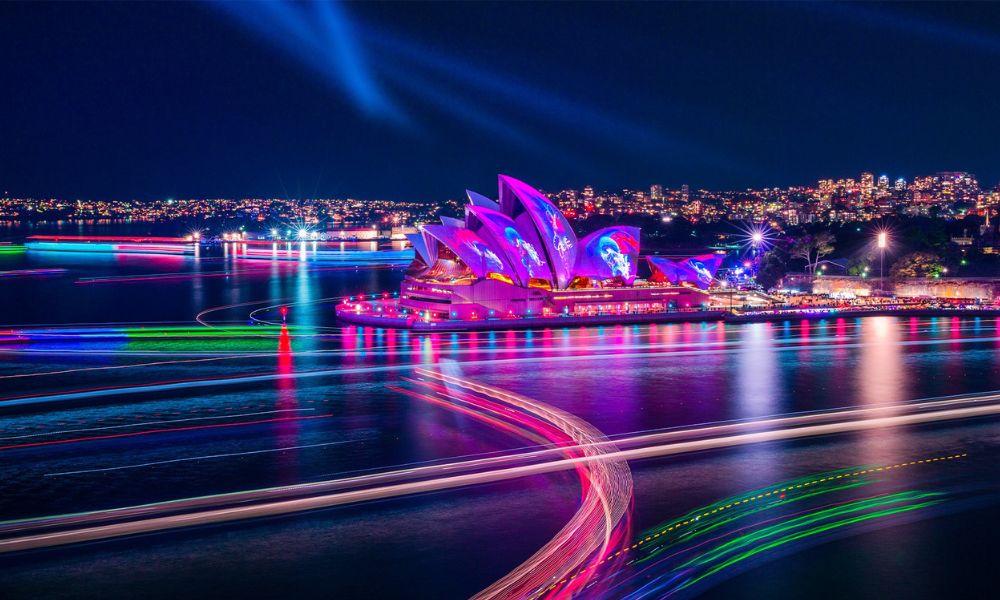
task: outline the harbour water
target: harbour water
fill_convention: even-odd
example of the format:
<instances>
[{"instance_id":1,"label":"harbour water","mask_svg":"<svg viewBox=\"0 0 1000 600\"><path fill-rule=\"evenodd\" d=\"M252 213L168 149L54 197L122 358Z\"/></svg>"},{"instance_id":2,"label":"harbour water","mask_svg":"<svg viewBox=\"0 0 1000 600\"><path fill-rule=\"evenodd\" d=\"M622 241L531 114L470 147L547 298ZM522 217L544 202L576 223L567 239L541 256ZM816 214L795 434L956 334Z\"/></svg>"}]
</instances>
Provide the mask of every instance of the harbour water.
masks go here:
<instances>
[{"instance_id":1,"label":"harbour water","mask_svg":"<svg viewBox=\"0 0 1000 600\"><path fill-rule=\"evenodd\" d=\"M344 268L284 261L259 263L236 258L28 253L0 256L0 270L61 268L65 273L0 283L0 402L2 486L0 519L10 521L288 485L519 450L532 442L462 414L399 393L417 365L435 368L546 403L578 416L613 439L650 431L849 407L867 408L1000 390L1000 322L992 318L872 318L737 324L715 322L421 335L338 325L332 307L342 296L396 289L402 274L396 268ZM567 471L295 515L2 556L0 570L6 597L112 597L200 595L260 597L468 597L502 576L542 546L568 521L580 502L580 482ZM629 463L635 485L628 538L720 500L817 474L947 456L966 456L870 477L859 490L830 490L832 505L890 493L936 494L926 507L826 530L747 555L689 587L673 590L668 582L680 566L650 556L598 576L580 594L593 596L678 597L878 597L890 588L913 597L985 592L992 582L980 550L993 535L998 427L987 419L753 445ZM256 380L247 377L277 373L284 377Z\"/></svg>"}]
</instances>

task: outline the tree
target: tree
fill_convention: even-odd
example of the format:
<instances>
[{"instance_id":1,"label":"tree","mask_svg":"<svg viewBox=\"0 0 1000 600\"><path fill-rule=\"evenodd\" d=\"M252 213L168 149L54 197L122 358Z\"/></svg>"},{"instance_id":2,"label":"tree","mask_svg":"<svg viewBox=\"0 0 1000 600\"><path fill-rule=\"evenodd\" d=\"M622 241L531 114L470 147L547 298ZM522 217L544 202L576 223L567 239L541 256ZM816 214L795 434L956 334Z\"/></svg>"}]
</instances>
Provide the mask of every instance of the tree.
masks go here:
<instances>
[{"instance_id":1,"label":"tree","mask_svg":"<svg viewBox=\"0 0 1000 600\"><path fill-rule=\"evenodd\" d=\"M822 231L815 234L805 235L797 239L792 246L790 253L792 257L804 259L806 263L807 271L814 273L820 260L834 251L835 236L828 231Z\"/></svg>"},{"instance_id":2,"label":"tree","mask_svg":"<svg viewBox=\"0 0 1000 600\"><path fill-rule=\"evenodd\" d=\"M867 257L863 257L863 258L853 261L849 266L847 270L848 274L857 277L867 276L865 275L870 272L871 266L871 260Z\"/></svg>"},{"instance_id":3,"label":"tree","mask_svg":"<svg viewBox=\"0 0 1000 600\"><path fill-rule=\"evenodd\" d=\"M898 259L893 265L890 272L891 276L897 278L937 277L944 273L945 268L939 257L935 253L916 251L905 255Z\"/></svg>"},{"instance_id":4,"label":"tree","mask_svg":"<svg viewBox=\"0 0 1000 600\"><path fill-rule=\"evenodd\" d=\"M784 252L780 248L775 248L768 251L761 256L756 281L766 290L775 287L787 271Z\"/></svg>"},{"instance_id":5,"label":"tree","mask_svg":"<svg viewBox=\"0 0 1000 600\"><path fill-rule=\"evenodd\" d=\"M918 217L909 221L903 229L902 239L903 247L934 252L941 252L947 248L951 237L945 222L940 219L931 219L924 217Z\"/></svg>"},{"instance_id":6,"label":"tree","mask_svg":"<svg viewBox=\"0 0 1000 600\"><path fill-rule=\"evenodd\" d=\"M856 255L849 262L847 270L848 274L857 277L864 277L870 275L877 264L879 264L880 254L878 250L874 244L868 244L860 253Z\"/></svg>"}]
</instances>

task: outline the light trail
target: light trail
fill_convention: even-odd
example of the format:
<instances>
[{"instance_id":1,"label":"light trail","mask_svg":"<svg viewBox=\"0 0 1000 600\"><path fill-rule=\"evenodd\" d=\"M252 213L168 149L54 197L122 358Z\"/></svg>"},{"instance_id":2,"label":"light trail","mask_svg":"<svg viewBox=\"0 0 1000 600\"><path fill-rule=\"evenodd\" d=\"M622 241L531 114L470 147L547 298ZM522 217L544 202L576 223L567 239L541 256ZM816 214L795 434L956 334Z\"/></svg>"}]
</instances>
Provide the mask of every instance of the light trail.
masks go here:
<instances>
[{"instance_id":1,"label":"light trail","mask_svg":"<svg viewBox=\"0 0 1000 600\"><path fill-rule=\"evenodd\" d=\"M46 473L44 477L51 477L103 472L127 470L169 464L213 459L255 455L295 450L334 446L357 442L365 440L358 439L293 446L240 452L216 454L156 461L110 467L85 469L50 473Z\"/></svg>"},{"instance_id":2,"label":"light trail","mask_svg":"<svg viewBox=\"0 0 1000 600\"><path fill-rule=\"evenodd\" d=\"M847 468L822 474L799 478L728 498L694 510L675 520L657 526L641 534L636 542L622 549L626 552L645 552L643 556L636 558L632 564L646 564L639 571L628 574L625 580L617 583L608 593L625 598L626 593L618 588L637 581L650 581L627 597L642 597L644 589L661 598L664 577L654 577L651 581L649 572L670 560L695 551L708 545L759 527L814 513L811 508L754 522L703 540L704 536L724 526L779 507L784 507L835 492L858 488L875 482L865 476L892 472L914 466L934 464L965 458L968 454L962 453L879 466ZM577 573L566 580L557 582L531 599L535 598L585 573ZM857 500L846 500L823 505L820 509L840 507ZM621 575L620 571L606 570L605 577L613 579ZM666 577L667 583L678 584L675 577ZM679 532L669 540L667 535L675 531ZM692 545L684 545L694 540L701 540ZM675 550L669 555L662 554L668 550Z\"/></svg>"},{"instance_id":3,"label":"light trail","mask_svg":"<svg viewBox=\"0 0 1000 600\"><path fill-rule=\"evenodd\" d=\"M941 494L921 492L901 492L856 501L802 515L745 535L725 543L688 561L681 568L709 565L714 559L721 559L720 563L713 566L703 574L685 583L679 590L690 586L736 563L766 550L831 529L871 519L930 506L940 502ZM756 547L755 542L776 536L782 536ZM822 523L828 519L836 519L846 517L831 523ZM872 509L876 511L864 514L858 512ZM908 505L904 502L916 502Z\"/></svg>"},{"instance_id":4,"label":"light trail","mask_svg":"<svg viewBox=\"0 0 1000 600\"><path fill-rule=\"evenodd\" d=\"M300 379L352 374L405 371L417 367L420 363L399 364L310 370L291 373L266 373L215 378L202 378L141 384L132 386L112 386L55 393L41 393L0 398L0 407L25 405L103 397L134 393L167 391L255 383L280 379ZM462 366L495 366L530 362L534 365L556 362L586 362L643 358L647 360L672 358L680 356L696 356L740 353L746 351L742 348L715 349L675 351L660 353L646 351L552 356L531 356L516 358L502 358L456 361ZM899 346L922 346L984 343L1000 341L1000 336L954 339L917 340L898 342ZM809 350L862 348L864 343L845 343L827 346L791 346L772 348L771 352L781 352ZM596 349L609 350L608 346L597 346Z\"/></svg>"},{"instance_id":5,"label":"light trail","mask_svg":"<svg viewBox=\"0 0 1000 600\"><path fill-rule=\"evenodd\" d=\"M478 600L482 599L524 597L549 581L564 576L589 560L593 563L606 561L612 547L623 533L619 524L627 518L632 492L631 475L625 461L594 461L581 464L578 469L583 489L583 498L580 506L569 521L547 544L501 579L474 596ZM596 458L616 449L605 436L588 423L575 416L533 399L435 371L419 369L415 373L453 386L480 394L494 401L484 404L464 395L462 401L508 419L513 419L540 432L556 445L556 450L566 457L586 456ZM516 419L516 413L509 412L511 407L528 414L529 420ZM531 419L540 419L544 427L532 426ZM544 424L550 424L554 429L546 434ZM576 588L581 587L587 582L581 579Z\"/></svg>"},{"instance_id":6,"label":"light trail","mask_svg":"<svg viewBox=\"0 0 1000 600\"><path fill-rule=\"evenodd\" d=\"M96 367L82 367L52 371L13 374L9 375L0 375L0 380L9 379L19 379L44 376L63 375L75 373L98 371L110 371L155 366L162 366L198 363L251 358L269 358L277 355L277 353L260 353L258 354L243 354L235 356L215 356L211 357L156 361L123 365L108 365Z\"/></svg>"},{"instance_id":7,"label":"light trail","mask_svg":"<svg viewBox=\"0 0 1000 600\"><path fill-rule=\"evenodd\" d=\"M131 283L173 281L227 277L239 275L262 274L274 275L273 271L267 267L258 269L234 270L194 272L186 273L168 273L137 275L130 275L80 278L73 282L78 285L111 284L116 283Z\"/></svg>"},{"instance_id":8,"label":"light trail","mask_svg":"<svg viewBox=\"0 0 1000 600\"><path fill-rule=\"evenodd\" d=\"M200 425L132 432L75 438L69 439L32 442L0 446L0 451L42 447L67 444L127 438L150 435L175 433L224 428L295 421L329 418L334 415L309 415L311 416L285 417L228 423Z\"/></svg>"},{"instance_id":9,"label":"light trail","mask_svg":"<svg viewBox=\"0 0 1000 600\"><path fill-rule=\"evenodd\" d=\"M534 337L557 332L564 336L572 332L571 340L588 339L604 339L616 336L634 336L641 338L682 333L689 334L699 331L719 331L720 321L707 321L700 323L679 323L568 327L465 332L461 331L422 332L398 331L402 335L411 335L418 340L433 336L457 336L460 343L482 343L477 339L503 335L504 343L511 338L529 341ZM773 327L774 332L789 333L836 328L842 325L847 330L859 330L862 325L858 322L877 317L873 315L868 317L841 317L811 321L805 326L801 325L799 319L789 319L785 322L735 323L722 323L723 331L738 332L747 327L760 326ZM132 327L173 325L178 326L190 326L190 321L152 321L148 322L94 322L34 324L4 324L0 328L8 330L30 331L37 328ZM919 328L905 330L906 334L986 330L986 325L939 326L923 324L926 318L920 317L921 324ZM281 307L281 299L268 299L206 309L208 312L268 302L279 303L267 308ZM801 339L808 342L859 337L855 334L843 335L839 333L833 336L813 336ZM999 319L988 317L976 317L977 321L987 324L996 323ZM325 338L353 337L355 333L341 334L326 334ZM328 329L345 330L351 327L333 327ZM893 316L881 318L900 319L906 318ZM321 299L304 303L320 302L328 299ZM707 342L687 342L693 344L703 344ZM362 331L364 327L350 326ZM943 320L956 318L939 317ZM333 296L332 300L343 299ZM932 322L940 318L932 317ZM909 320L919 319L911 316ZM599 332L592 335L587 332Z\"/></svg>"},{"instance_id":10,"label":"light trail","mask_svg":"<svg viewBox=\"0 0 1000 600\"><path fill-rule=\"evenodd\" d=\"M308 352L350 356L381 356L380 349L395 355L423 354L425 350L422 344L429 341L439 347L436 351L456 355L490 352L544 353L549 352L592 352L596 350L623 349L662 350L680 348L715 348L720 347L739 348L747 344L740 340L685 341L680 342L603 344L584 346L553 346L564 341L576 343L582 340L608 339L614 337L635 336L642 339L656 335L653 329L623 332L566 336L567 329L562 329L561 339L545 338L547 332L555 331L550 329L540 333L529 330L520 332L506 331L502 341L496 338L494 333L485 334L486 342L478 340L479 332L466 333L446 332L412 335L413 344L420 346L414 349L401 340L394 345L366 346L361 350L325 349ZM164 328L140 327L109 329L53 329L49 330L13 329L0 333L10 336L9 341L15 342L72 339L92 339L143 337L152 339L172 337L190 339L208 337L241 339L250 338L276 338L280 334L276 332L266 333L260 329L234 323L223 329L213 326L210 334L187 327ZM845 340L858 339L863 335L857 333L818 337L774 339L775 346L823 349L846 347ZM9 354L27 353L59 355L63 354L126 355L158 355L162 353L68 349L60 352L6 347L0 347L0 353ZM311 328L342 332L338 333L304 333L293 328L292 339L311 338L320 340L355 339L360 333L345 332L346 328ZM980 325L957 328L948 328L948 332L978 330ZM532 345L535 335L541 335L543 344ZM936 331L932 328L916 330L910 333L925 333ZM268 321L257 320L276 329L281 326ZM523 347L511 348L510 345L524 341ZM991 341L985 338L963 338L969 341L980 340ZM934 343L945 343L944 339L923 341ZM448 340L435 340L435 336L448 336ZM718 330L713 323L706 331ZM283 306L279 304L266 308L271 309ZM164 351L161 355L177 355Z\"/></svg>"},{"instance_id":11,"label":"light trail","mask_svg":"<svg viewBox=\"0 0 1000 600\"><path fill-rule=\"evenodd\" d=\"M284 413L289 412L307 412L316 410L312 408L304 408L302 409L283 409L214 416L191 417L178 419L149 421L118 425L51 431L20 435L0 437L0 441L6 440L23 439L53 435L120 429L144 426L208 420L213 420Z\"/></svg>"},{"instance_id":12,"label":"light trail","mask_svg":"<svg viewBox=\"0 0 1000 600\"><path fill-rule=\"evenodd\" d=\"M559 339L545 336L555 330L550 329L540 332L529 330L518 333L513 331L504 332L502 341L494 333L485 334L486 342L478 339L480 332L466 333L461 338L459 332L414 333L402 332L413 344L431 342L452 354L463 354L493 350L508 352L588 351L625 348L654 350L678 348L731 347L746 346L746 341L726 339L651 343L633 341L583 346L555 347L548 345L585 340L601 340L634 336L641 340L656 335L650 330L627 333L565 336L567 329L559 329L564 335ZM231 337L235 339L250 337L277 337L282 324L258 320L263 326L247 326L232 322L223 329L210 325L211 332L187 326L169 327L154 327L11 329L0 333L20 337L14 341L57 339L84 340L88 339L165 338ZM774 345L807 348L845 347L845 340L862 339L863 333L856 333L806 337L792 337L773 339ZM356 339L364 329L349 333L345 327L312 327L307 330L290 325L292 338L314 338L322 340ZM395 345L369 346L352 354L369 353L379 350L387 350L397 354L409 354L423 352L409 348L404 341ZM917 340L917 342L936 343L956 342L955 338ZM310 302L279 304L264 308L270 310L281 307L310 304ZM948 329L948 333L983 329L976 326ZM963 338L964 341L996 341L996 338ZM524 341L524 347L510 348L511 343ZM914 333L935 332L931 329L918 329ZM338 331L336 333L312 333L320 330ZM534 346L535 336L541 336L540 344ZM905 340L894 344L910 344L915 340ZM714 325L703 332L718 331ZM325 352L353 353L332 349ZM467 344L477 347L463 349ZM17 352L12 349L0 349L4 351Z\"/></svg>"},{"instance_id":13,"label":"light trail","mask_svg":"<svg viewBox=\"0 0 1000 600\"><path fill-rule=\"evenodd\" d=\"M950 402L943 408L905 414L851 418L819 424L801 424L802 416L770 420L776 424L791 422L796 425L771 430L718 434L716 427L708 428L714 435L700 439L656 443L594 455L560 458L532 464L518 464L465 473L459 471L496 462L519 460L521 455L444 464L344 479L183 500L76 515L16 521L0 524L0 531L13 533L55 527L76 526L75 529L28 534L0 540L0 553L39 548L246 519L281 515L419 493L444 490L566 470L595 461L620 461L660 457L767 442L774 442L877 429L941 422L1000 414L1000 403L977 405L975 397L967 407ZM318 493L311 497L271 500L286 493ZM397 483L392 480L426 474L426 479ZM193 509L197 511L179 515L155 516L167 512ZM221 501L236 505L197 510ZM94 523L124 518L136 520L100 525ZM362 489L336 489L365 484L374 486ZM695 429L672 434L694 433Z\"/></svg>"},{"instance_id":14,"label":"light trail","mask_svg":"<svg viewBox=\"0 0 1000 600\"><path fill-rule=\"evenodd\" d=\"M282 306L292 306L314 304L325 302L336 302L342 300L343 296L338 296L306 301L300 301L284 302L291 298L268 299L252 301L219 306L206 309L200 312L195 316L195 320L202 325L209 328L214 328L214 326L205 320L206 316L213 313L232 309L258 305L273 302L278 303L271 307L265 307L272 308Z\"/></svg>"},{"instance_id":15,"label":"light trail","mask_svg":"<svg viewBox=\"0 0 1000 600\"><path fill-rule=\"evenodd\" d=\"M623 495L621 482L613 468L627 468L627 460L863 429L850 421L880 422L869 427L893 427L910 423L885 419L903 416L926 418L936 410L938 418L914 423L996 414L1000 412L970 412L990 408L1000 394L973 398L954 398L902 409L914 414L899 416L900 406L771 418L609 439L579 427L565 444L550 438L547 443L556 445L529 452L397 470L369 475L117 509L81 515L0 523L0 552L43 547L257 517L287 514L300 511L573 469L582 473L583 500L573 519L541 550L483 593L483 597L525 596L533 590L553 591L545 586L583 565L611 564L628 547L613 554ZM471 347L492 335L488 332L415 335L395 345L365 346L363 350L314 350L295 354L374 357L419 356L432 347L434 356L505 353L519 358L468 360L457 364L472 366L567 361L676 357L747 352L747 342L724 339L731 332L712 324L689 328L678 326L672 332L694 337L721 334L722 340L655 343L652 338L673 325L661 329L621 327L596 328L595 333L544 339L550 330L509 334L481 347ZM420 376L435 378L465 391L438 392L451 403L502 416L501 408L513 402L519 409L534 411L543 422L537 435L551 434L550 422L558 432L571 427L573 415L554 415L538 402L460 378L448 378L420 369L421 362L397 365L371 365L349 368L184 380L49 394L55 402L75 394L98 393L88 397L147 392L159 388L170 390L353 373L374 373L413 370ZM318 444L200 456L46 474L50 477L121 470L343 444L348 440ZM775 351L813 351L865 347L863 343L844 343L861 335L842 335L774 339ZM0 376L4 379L231 359L248 359L281 356L277 353L238 353L220 357L72 369L55 372ZM219 321L208 322L210 311L260 304L252 302L209 309L198 314L197 323L217 331L220 339L275 337L258 328L246 336L237 325L230 332L219 328ZM956 339L951 338L892 343L897 346L995 342L999 337ZM337 334L300 333L289 337L328 339L368 336L372 330L352 331L348 328L313 328L345 331ZM146 331L145 339L194 337L186 327L169 332ZM581 575L555 593L569 595L584 589L589 579ZM322 304L326 299L258 308L250 312L251 321L265 311L285 306ZM614 339L642 341L572 346L583 340ZM532 335L538 336L538 347L512 349L502 344L530 342ZM134 424L83 429L89 431L140 426ZM544 356L538 354L592 352L601 354ZM56 444L106 438L100 437L52 441ZM532 429L528 422L503 414L524 428ZM965 331L973 327L948 327L946 332ZM13 438L29 438L56 434L42 433ZM848 331L861 332L861 328L848 323ZM158 432L154 431L106 437L110 438ZM797 329L775 327L775 333ZM476 393L491 400L474 399Z\"/></svg>"},{"instance_id":16,"label":"light trail","mask_svg":"<svg viewBox=\"0 0 1000 600\"><path fill-rule=\"evenodd\" d=\"M185 325L190 326L191 322L187 320L183 321L174 321L165 320L161 321L133 321L123 322L119 321L105 322L73 322L69 323L63 322L56 323L8 324L1 325L4 329L19 328L47 328L72 327L76 328L91 327L123 327L158 326L181 326Z\"/></svg>"},{"instance_id":17,"label":"light trail","mask_svg":"<svg viewBox=\"0 0 1000 600\"><path fill-rule=\"evenodd\" d=\"M27 237L28 240L52 241L55 242L63 241L74 242L124 242L137 244L144 243L168 243L191 244L194 240L182 237L142 236L90 235L32 235Z\"/></svg>"},{"instance_id":18,"label":"light trail","mask_svg":"<svg viewBox=\"0 0 1000 600\"><path fill-rule=\"evenodd\" d=\"M42 269L28 269L16 270L0 271L0 281L13 279L36 278L52 277L64 274L68 271L64 268L44 268Z\"/></svg>"},{"instance_id":19,"label":"light trail","mask_svg":"<svg viewBox=\"0 0 1000 600\"><path fill-rule=\"evenodd\" d=\"M16 335L28 340L72 340L77 341L100 340L161 339L179 338L184 339L212 338L237 339L248 337L257 337L267 334L276 337L281 329L281 325L269 327L240 325L238 326L229 326L225 331L217 328L208 329L190 326L170 327L130 327L73 329L69 328L33 330L11 330L2 333L9 335Z\"/></svg>"},{"instance_id":20,"label":"light trail","mask_svg":"<svg viewBox=\"0 0 1000 600\"><path fill-rule=\"evenodd\" d=\"M268 266L239 269L178 273L156 273L136 275L129 275L79 278L74 283L81 285L113 283L132 283L198 279L228 277L232 276L265 274L270 275L281 275L296 274L303 271L308 272L318 272L356 270L354 266L326 267L309 266L294 262L284 261ZM366 269L377 269L392 268L394 265L366 265Z\"/></svg>"}]
</instances>

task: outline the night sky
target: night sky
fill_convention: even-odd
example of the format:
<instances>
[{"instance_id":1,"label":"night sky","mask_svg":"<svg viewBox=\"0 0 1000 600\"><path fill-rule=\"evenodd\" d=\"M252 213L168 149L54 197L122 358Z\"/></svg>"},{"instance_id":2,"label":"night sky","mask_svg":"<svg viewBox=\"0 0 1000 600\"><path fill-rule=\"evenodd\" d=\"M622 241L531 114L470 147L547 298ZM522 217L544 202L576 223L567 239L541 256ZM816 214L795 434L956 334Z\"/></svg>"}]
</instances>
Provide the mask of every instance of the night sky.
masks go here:
<instances>
[{"instance_id":1,"label":"night sky","mask_svg":"<svg viewBox=\"0 0 1000 600\"><path fill-rule=\"evenodd\" d=\"M466 187L495 195L495 173L504 172L550 190L592 184L600 188L647 187L652 183L723 189L814 183L817 178L856 176L861 170L906 177L949 169L973 171L989 187L1000 181L1000 4L540 4L372 4L0 3L0 190L18 196L78 198L345 197L437 200L459 196Z\"/></svg>"}]
</instances>

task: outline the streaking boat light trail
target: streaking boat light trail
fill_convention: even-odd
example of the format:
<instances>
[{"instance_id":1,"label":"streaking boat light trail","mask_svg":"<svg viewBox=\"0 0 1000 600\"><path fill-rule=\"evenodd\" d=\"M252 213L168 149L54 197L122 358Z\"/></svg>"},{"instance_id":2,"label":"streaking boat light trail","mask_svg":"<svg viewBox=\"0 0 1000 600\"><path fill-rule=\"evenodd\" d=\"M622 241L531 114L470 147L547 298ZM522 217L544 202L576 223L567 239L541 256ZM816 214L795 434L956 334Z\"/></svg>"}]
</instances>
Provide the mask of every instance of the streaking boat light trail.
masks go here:
<instances>
[{"instance_id":1,"label":"streaking boat light trail","mask_svg":"<svg viewBox=\"0 0 1000 600\"><path fill-rule=\"evenodd\" d=\"M747 558L783 544L834 528L852 524L848 520L830 524L777 543L762 544L737 559L713 562L707 548L733 548L736 544L726 542L738 537L742 546L751 546L750 540L766 540L779 528L761 529L777 523L784 532L793 528L788 526L801 517L799 523L820 521L838 508L849 506L851 511L881 504L892 504L911 493L879 495L860 500L851 499L828 503L816 509L809 506L789 515L785 509L874 484L876 476L890 476L897 470L958 460L968 456L963 453L916 460L889 465L850 468L799 478L724 499L691 511L678 519L661 524L642 533L632 545L623 547L624 552L632 556L639 568L632 571L616 570L613 565L596 565L613 584L606 592L617 597L639 598L668 596L685 589ZM898 511L890 511L884 514L867 514L869 519L925 508L929 504L906 504ZM691 564L694 560L709 567L699 572ZM589 574L580 572L573 575L566 581ZM549 591L567 582L559 581L545 591ZM925 493L916 496L932 497L937 494Z\"/></svg>"},{"instance_id":2,"label":"streaking boat light trail","mask_svg":"<svg viewBox=\"0 0 1000 600\"><path fill-rule=\"evenodd\" d=\"M0 552L11 552L287 514L571 470L580 476L581 500L571 518L529 558L477 595L482 598L599 596L614 586L631 585L608 575L636 572L629 531L632 485L627 461L767 442L1000 414L1000 394L966 395L918 402L710 423L681 429L636 431L608 437L580 419L531 398L453 374L449 367L474 369L547 363L586 366L610 360L651 360L747 353L754 347L737 334L748 327L721 324L628 327L489 333L398 334L352 327L322 327L284 319L288 307L310 307L299 314L315 313L327 299L290 302L294 298L232 303L203 311L194 322L147 326L18 328L8 333L18 341L0 350L15 355L92 355L96 357L177 356L185 359L82 367L42 373L12 373L7 380L80 373L140 369L157 374L139 383L115 379L78 382L79 389L0 398L0 407L121 397L144 403L146 393L208 390L214 396L227 386L251 386L275 380L281 386L300 379L386 373L400 374L386 387L480 421L536 445L495 453L483 452L415 462L410 465L349 471L338 465L307 484L290 477L275 482L291 484L247 490L251 486L273 485L271 480L227 489L244 490L196 497L196 493L147 495L154 503L0 522ZM214 448L187 456L151 451L140 459L79 461L39 471L39 475L72 483L75 477L141 478L165 465L178 465L177 473L191 473L199 461L218 461L204 469L225 468L225 459L287 453L279 462L293 465L296 451L343 445L351 440L322 441L321 431L310 431L312 438L296 444L293 433L277 444ZM837 502L803 513L815 515L794 531L783 531L765 539L745 537L733 551L685 568L696 571L685 588L650 587L652 596L673 589L694 589L759 552L766 552L765 544L801 533L807 537L855 524L851 519L878 519L922 508L920 497L852 502L851 512L837 512ZM776 332L767 349L777 353L826 352L880 345L882 338L866 339L860 322L839 320L836 325L747 326L755 330ZM156 420L136 424L78 427L12 436L0 450L15 451L189 430L188 425L132 432L129 428L155 425ZM939 347L944 352L961 345L989 348L1000 339L993 327L952 322L942 327L924 322L885 342L895 347ZM289 365L290 340L304 340L295 357L331 357L342 363L305 370L282 369L258 359L279 358L279 365ZM185 374L170 366L247 359L240 372L205 369ZM240 423L191 423L190 429L255 425L261 419ZM69 439L44 439L70 433L108 432ZM164 426L200 419L158 419ZM273 419L282 423L328 415ZM61 451L39 450L37 454L59 456ZM918 332L931 332L931 339L915 339ZM723 543L728 540L705 536L701 540ZM975 331L974 336L954 336L958 331ZM278 352L266 351L273 342L278 340ZM252 412L228 417L253 417Z\"/></svg>"},{"instance_id":3,"label":"streaking boat light trail","mask_svg":"<svg viewBox=\"0 0 1000 600\"><path fill-rule=\"evenodd\" d=\"M198 363L264 357L272 357L276 353L258 353L256 354L244 354L233 356L215 356L211 357L156 361L122 365L108 365L96 367L82 367L52 371L0 375L0 379L21 379L33 377L54 376L93 371L112 371L148 367Z\"/></svg>"},{"instance_id":4,"label":"streaking boat light trail","mask_svg":"<svg viewBox=\"0 0 1000 600\"><path fill-rule=\"evenodd\" d=\"M92 277L79 278L74 283L80 285L177 281L251 275L274 275L276 270L281 274L296 273L300 271L319 272L356 270L355 267L320 267L291 262L285 262L269 267L256 267L237 269L185 273L158 273L135 275ZM394 265L369 265L365 269L392 269Z\"/></svg>"},{"instance_id":5,"label":"streaking boat light trail","mask_svg":"<svg viewBox=\"0 0 1000 600\"><path fill-rule=\"evenodd\" d=\"M76 390L52 394L35 394L12 396L0 398L0 407L104 397L130 393L162 391L254 383L284 379L315 378L350 374L388 372L407 370L419 365L411 363L348 368L308 370L291 373L268 373L217 378L202 378L148 383L134 386L113 386ZM529 362L537 364L544 362L601 362L613 359L642 358L648 360L685 356L745 352L742 348L683 350L661 353L647 351L656 346L643 346L640 352L627 352L579 354L459 361L463 365L503 365ZM916 340L897 342L899 346L962 345L1000 341L1000 336L990 336L964 339ZM862 342L837 343L834 347L841 349L865 347ZM797 346L774 347L770 352L789 352L802 350ZM530 354L549 350L545 349L528 349L524 351ZM595 346L594 350L608 350L607 346ZM622 348L632 347L623 344Z\"/></svg>"},{"instance_id":6,"label":"streaking boat light trail","mask_svg":"<svg viewBox=\"0 0 1000 600\"><path fill-rule=\"evenodd\" d=\"M95 441L117 439L160 434L175 433L244 426L280 423L294 421L328 418L332 415L307 415L309 416L282 417L227 423L196 425L121 433L101 435L67 439L30 442L0 446L0 451L4 451L29 448Z\"/></svg>"},{"instance_id":7,"label":"streaking boat light trail","mask_svg":"<svg viewBox=\"0 0 1000 600\"><path fill-rule=\"evenodd\" d=\"M837 421L835 413L814 416L834 419L820 424L802 424L802 416L773 420L769 430L711 435L701 439L651 444L599 454L559 458L532 464L519 464L466 473L459 471L496 461L519 461L521 456L442 464L352 478L161 503L72 516L24 520L0 524L0 533L24 534L0 540L0 553L75 543L201 525L293 513L365 501L491 482L576 468L581 464L599 461L620 461L665 456L765 442L799 439L816 436L937 422L1000 414L1000 402L982 404L977 396L964 404L954 398L940 408L887 416L852 416ZM304 492L322 494L303 498L270 500L283 494ZM379 483L409 477L423 474L424 479L399 483ZM68 526L74 529L37 533L29 531ZM327 492L322 491L366 484L372 487ZM186 509L195 511L180 515L156 516L165 512L176 512ZM235 505L197 510L197 508L227 502ZM95 526L103 521L130 518L134 520ZM618 439L615 444L623 447L628 440ZM781 427L791 419L797 426ZM256 500L262 503L246 505Z\"/></svg>"},{"instance_id":8,"label":"streaking boat light trail","mask_svg":"<svg viewBox=\"0 0 1000 600\"><path fill-rule=\"evenodd\" d=\"M207 455L189 457L109 467L85 469L52 473L47 473L45 477L52 477L134 469L160 465L243 456L280 452L284 452L292 450L307 449L335 446L356 442L361 440L339 440L331 442L255 450L249 451Z\"/></svg>"},{"instance_id":9,"label":"streaking boat light trail","mask_svg":"<svg viewBox=\"0 0 1000 600\"><path fill-rule=\"evenodd\" d=\"M53 435L59 435L69 433L77 433L93 431L101 431L132 428L144 426L197 421L217 420L222 419L294 412L307 412L315 410L310 408L304 409L283 409L236 414L213 416L204 416L165 420L136 422L136 423L55 431L46 431L20 435L0 437L0 441L6 440L23 439Z\"/></svg>"},{"instance_id":10,"label":"streaking boat light trail","mask_svg":"<svg viewBox=\"0 0 1000 600\"><path fill-rule=\"evenodd\" d=\"M562 530L532 556L508 574L475 596L480 599L522 597L529 595L553 580L563 577L589 559L594 563L606 561L615 543L627 533L627 523L619 525L626 517L632 494L631 475L624 461L595 461L580 464L578 469L584 494L581 506ZM466 394L452 398L537 431L558 447L566 446L562 456L598 458L616 449L600 432L581 419L540 402L462 378L424 369L417 369L418 375L440 381L448 385L484 396L496 402L484 403ZM511 406L529 417L519 418L510 412ZM573 588L578 589L587 583L581 578ZM557 596L570 595L573 590L564 590Z\"/></svg>"}]
</instances>

